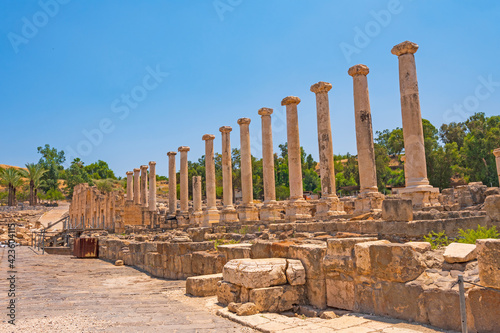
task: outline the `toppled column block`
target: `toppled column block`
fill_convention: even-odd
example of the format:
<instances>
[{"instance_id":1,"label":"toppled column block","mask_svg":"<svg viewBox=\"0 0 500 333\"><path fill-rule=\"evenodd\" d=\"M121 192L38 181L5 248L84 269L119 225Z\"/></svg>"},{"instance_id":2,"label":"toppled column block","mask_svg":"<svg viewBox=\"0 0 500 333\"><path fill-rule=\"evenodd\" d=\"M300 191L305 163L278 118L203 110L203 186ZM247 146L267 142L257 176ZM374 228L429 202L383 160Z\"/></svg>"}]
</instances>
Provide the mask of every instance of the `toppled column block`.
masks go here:
<instances>
[{"instance_id":1,"label":"toppled column block","mask_svg":"<svg viewBox=\"0 0 500 333\"><path fill-rule=\"evenodd\" d=\"M270 258L268 259L234 259L227 262L223 269L223 277L225 281L247 288L262 288L285 284L287 283L286 275L285 272L287 264L286 259L276 258Z\"/></svg>"},{"instance_id":2,"label":"toppled column block","mask_svg":"<svg viewBox=\"0 0 500 333\"><path fill-rule=\"evenodd\" d=\"M479 273L480 283L485 286L493 288L500 289L500 239L481 239L476 241Z\"/></svg>"},{"instance_id":3,"label":"toppled column block","mask_svg":"<svg viewBox=\"0 0 500 333\"><path fill-rule=\"evenodd\" d=\"M405 222L413 220L413 208L411 200L397 199L385 199L382 204L382 220L389 221L403 221Z\"/></svg>"},{"instance_id":4,"label":"toppled column block","mask_svg":"<svg viewBox=\"0 0 500 333\"><path fill-rule=\"evenodd\" d=\"M222 273L218 273L220 274L202 275L203 276L188 277L186 281L186 293L199 297L213 296L217 294L217 283L222 280Z\"/></svg>"},{"instance_id":5,"label":"toppled column block","mask_svg":"<svg viewBox=\"0 0 500 333\"><path fill-rule=\"evenodd\" d=\"M474 244L452 243L447 246L443 255L446 262L451 263L461 263L471 261L477 259L476 250L476 245Z\"/></svg>"}]
</instances>

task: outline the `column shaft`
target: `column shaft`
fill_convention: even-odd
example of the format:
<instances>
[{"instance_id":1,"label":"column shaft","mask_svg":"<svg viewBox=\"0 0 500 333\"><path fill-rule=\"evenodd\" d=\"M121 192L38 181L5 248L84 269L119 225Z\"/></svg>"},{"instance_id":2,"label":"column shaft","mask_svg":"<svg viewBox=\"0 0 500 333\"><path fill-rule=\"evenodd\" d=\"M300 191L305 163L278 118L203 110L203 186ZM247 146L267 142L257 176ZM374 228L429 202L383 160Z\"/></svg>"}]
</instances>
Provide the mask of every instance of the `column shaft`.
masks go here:
<instances>
[{"instance_id":1,"label":"column shaft","mask_svg":"<svg viewBox=\"0 0 500 333\"><path fill-rule=\"evenodd\" d=\"M188 176L188 162L187 153L190 149L189 147L183 146L178 149L180 153L180 206L181 214L185 214L188 213L189 207L189 199Z\"/></svg>"},{"instance_id":2,"label":"column shaft","mask_svg":"<svg viewBox=\"0 0 500 333\"><path fill-rule=\"evenodd\" d=\"M140 169L137 168L133 170L134 172L134 192L133 199L135 204L140 204Z\"/></svg>"},{"instance_id":3,"label":"column shaft","mask_svg":"<svg viewBox=\"0 0 500 333\"><path fill-rule=\"evenodd\" d=\"M127 179L127 199L128 201L132 201L133 199L133 172L128 171L127 173L126 171Z\"/></svg>"},{"instance_id":4,"label":"column shaft","mask_svg":"<svg viewBox=\"0 0 500 333\"><path fill-rule=\"evenodd\" d=\"M150 168L149 177L149 211L156 211L156 162L151 161L150 163L149 161L149 170Z\"/></svg>"},{"instance_id":5,"label":"column shaft","mask_svg":"<svg viewBox=\"0 0 500 333\"><path fill-rule=\"evenodd\" d=\"M229 126L225 126L220 128L222 135L222 161L223 183L223 199L224 207L231 208L233 207L233 199L232 176L232 163L231 156L230 133L233 129Z\"/></svg>"},{"instance_id":6,"label":"column shaft","mask_svg":"<svg viewBox=\"0 0 500 333\"><path fill-rule=\"evenodd\" d=\"M259 115L261 115L262 127L262 144L263 166L263 173L264 195L264 203L268 203L276 200L275 183L275 177L274 162L273 149L272 126L272 122L271 115L273 112L273 110L268 108L263 108L259 110Z\"/></svg>"},{"instance_id":7,"label":"column shaft","mask_svg":"<svg viewBox=\"0 0 500 333\"><path fill-rule=\"evenodd\" d=\"M207 134L203 136L203 140L205 140L205 154L206 190L207 210L216 210L216 182L215 171L214 150L213 141L215 137L214 135Z\"/></svg>"},{"instance_id":8,"label":"column shaft","mask_svg":"<svg viewBox=\"0 0 500 333\"><path fill-rule=\"evenodd\" d=\"M248 118L241 118L237 121L240 126L240 140L241 172L242 200L244 206L248 206L253 205L253 192L252 169L251 150L249 129L250 119Z\"/></svg>"},{"instance_id":9,"label":"column shaft","mask_svg":"<svg viewBox=\"0 0 500 333\"><path fill-rule=\"evenodd\" d=\"M497 174L498 174L499 182L500 185L500 148L498 148L493 151L493 152L496 158Z\"/></svg>"},{"instance_id":10,"label":"column shaft","mask_svg":"<svg viewBox=\"0 0 500 333\"><path fill-rule=\"evenodd\" d=\"M141 167L141 203L143 207L148 207L148 176L147 172L148 166L144 165L142 166Z\"/></svg>"},{"instance_id":11,"label":"column shaft","mask_svg":"<svg viewBox=\"0 0 500 333\"><path fill-rule=\"evenodd\" d=\"M176 215L177 205L177 190L176 167L176 162L175 157L177 153L172 151L167 153L169 157L169 215Z\"/></svg>"},{"instance_id":12,"label":"column shaft","mask_svg":"<svg viewBox=\"0 0 500 333\"><path fill-rule=\"evenodd\" d=\"M302 180L301 157L299 134L298 115L297 106L300 102L299 97L287 97L282 101L282 105L286 105L287 134L288 152L289 177L290 193L290 200L303 200L303 185Z\"/></svg>"},{"instance_id":13,"label":"column shaft","mask_svg":"<svg viewBox=\"0 0 500 333\"><path fill-rule=\"evenodd\" d=\"M193 191L193 209L196 213L202 210L202 181L201 176L194 176L192 177Z\"/></svg>"}]
</instances>

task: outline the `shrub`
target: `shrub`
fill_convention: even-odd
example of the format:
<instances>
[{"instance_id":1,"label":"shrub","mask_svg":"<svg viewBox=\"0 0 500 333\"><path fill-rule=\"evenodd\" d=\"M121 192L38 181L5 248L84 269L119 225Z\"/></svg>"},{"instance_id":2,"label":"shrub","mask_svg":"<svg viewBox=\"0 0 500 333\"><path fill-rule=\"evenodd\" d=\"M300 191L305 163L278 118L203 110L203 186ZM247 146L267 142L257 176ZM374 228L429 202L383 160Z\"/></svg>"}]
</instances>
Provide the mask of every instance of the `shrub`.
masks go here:
<instances>
[{"instance_id":1,"label":"shrub","mask_svg":"<svg viewBox=\"0 0 500 333\"><path fill-rule=\"evenodd\" d=\"M430 243L433 250L434 249L435 249L449 245L451 242L447 236L446 236L444 231L437 233L433 231L431 231L427 236L423 236L425 241Z\"/></svg>"},{"instance_id":2,"label":"shrub","mask_svg":"<svg viewBox=\"0 0 500 333\"><path fill-rule=\"evenodd\" d=\"M465 230L459 229L460 238L458 240L459 243L475 244L477 239L482 239L493 238L497 239L500 238L500 234L496 231L496 225L489 229L480 225L479 224L477 230L469 229Z\"/></svg>"}]
</instances>

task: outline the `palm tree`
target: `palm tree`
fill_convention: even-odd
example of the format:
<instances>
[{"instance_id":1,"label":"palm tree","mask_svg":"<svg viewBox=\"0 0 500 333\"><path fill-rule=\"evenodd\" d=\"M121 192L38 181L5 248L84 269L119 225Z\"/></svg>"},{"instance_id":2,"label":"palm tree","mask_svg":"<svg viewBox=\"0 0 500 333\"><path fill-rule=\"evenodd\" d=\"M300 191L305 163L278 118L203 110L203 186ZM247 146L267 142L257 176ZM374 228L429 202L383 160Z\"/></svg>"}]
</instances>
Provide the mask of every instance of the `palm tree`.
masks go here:
<instances>
[{"instance_id":1,"label":"palm tree","mask_svg":"<svg viewBox=\"0 0 500 333\"><path fill-rule=\"evenodd\" d=\"M26 178L30 181L30 190L29 201L31 206L35 206L37 202L36 197L36 193L38 188L41 184L41 178L47 171L40 164L28 163L26 165L27 170L21 170L21 175Z\"/></svg>"},{"instance_id":2,"label":"palm tree","mask_svg":"<svg viewBox=\"0 0 500 333\"><path fill-rule=\"evenodd\" d=\"M8 196L8 206L13 206L17 204L16 199L16 193L17 187L20 187L23 183L20 173L14 168L9 168L0 171L0 179L8 188L9 193Z\"/></svg>"}]
</instances>

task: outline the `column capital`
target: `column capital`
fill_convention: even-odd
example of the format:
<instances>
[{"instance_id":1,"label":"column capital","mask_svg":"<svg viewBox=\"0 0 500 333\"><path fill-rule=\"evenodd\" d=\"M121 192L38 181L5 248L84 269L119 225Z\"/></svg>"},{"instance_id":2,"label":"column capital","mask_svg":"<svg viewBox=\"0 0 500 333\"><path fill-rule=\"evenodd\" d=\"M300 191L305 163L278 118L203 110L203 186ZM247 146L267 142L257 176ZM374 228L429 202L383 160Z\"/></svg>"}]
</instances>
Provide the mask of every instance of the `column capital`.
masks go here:
<instances>
[{"instance_id":1,"label":"column capital","mask_svg":"<svg viewBox=\"0 0 500 333\"><path fill-rule=\"evenodd\" d=\"M272 108L268 108L264 107L265 108L262 108L258 110L258 114L262 116L269 116L273 113L273 109Z\"/></svg>"},{"instance_id":2,"label":"column capital","mask_svg":"<svg viewBox=\"0 0 500 333\"><path fill-rule=\"evenodd\" d=\"M399 56L409 53L414 54L418 50L419 46L415 43L408 41L406 41L401 43L394 46L391 51L392 54Z\"/></svg>"},{"instance_id":3,"label":"column capital","mask_svg":"<svg viewBox=\"0 0 500 333\"><path fill-rule=\"evenodd\" d=\"M366 76L369 72L369 68L365 65L362 64L358 64L353 66L348 70L348 74L353 77L357 75L362 75Z\"/></svg>"},{"instance_id":4,"label":"column capital","mask_svg":"<svg viewBox=\"0 0 500 333\"><path fill-rule=\"evenodd\" d=\"M332 89L332 84L326 82L321 81L317 83L312 85L310 89L312 93L320 93L324 92L326 93Z\"/></svg>"},{"instance_id":5,"label":"column capital","mask_svg":"<svg viewBox=\"0 0 500 333\"><path fill-rule=\"evenodd\" d=\"M281 103L282 106L289 105L294 105L292 104L298 105L301 101L299 97L293 96L288 96L283 99Z\"/></svg>"},{"instance_id":6,"label":"column capital","mask_svg":"<svg viewBox=\"0 0 500 333\"><path fill-rule=\"evenodd\" d=\"M249 124L251 123L251 119L249 118L241 118L237 120L237 123L240 125Z\"/></svg>"},{"instance_id":7,"label":"column capital","mask_svg":"<svg viewBox=\"0 0 500 333\"><path fill-rule=\"evenodd\" d=\"M206 141L209 140L213 140L215 139L215 135L211 134L205 134L204 136L203 134L202 140Z\"/></svg>"},{"instance_id":8,"label":"column capital","mask_svg":"<svg viewBox=\"0 0 500 333\"><path fill-rule=\"evenodd\" d=\"M141 165L140 167L141 171L142 169L146 169L149 167L146 165Z\"/></svg>"},{"instance_id":9,"label":"column capital","mask_svg":"<svg viewBox=\"0 0 500 333\"><path fill-rule=\"evenodd\" d=\"M129 175L133 175L133 172L131 171L127 171L126 173L127 177Z\"/></svg>"},{"instance_id":10,"label":"column capital","mask_svg":"<svg viewBox=\"0 0 500 333\"><path fill-rule=\"evenodd\" d=\"M182 146L178 148L178 151L181 152L186 152L190 151L190 147L186 146Z\"/></svg>"},{"instance_id":11,"label":"column capital","mask_svg":"<svg viewBox=\"0 0 500 333\"><path fill-rule=\"evenodd\" d=\"M134 173L140 172L140 168L135 168L133 169Z\"/></svg>"},{"instance_id":12,"label":"column capital","mask_svg":"<svg viewBox=\"0 0 500 333\"><path fill-rule=\"evenodd\" d=\"M496 148L498 149L493 150L493 153L495 157L500 157L500 148Z\"/></svg>"},{"instance_id":13,"label":"column capital","mask_svg":"<svg viewBox=\"0 0 500 333\"><path fill-rule=\"evenodd\" d=\"M176 154L178 153L174 151L171 151L166 154L170 157L177 155Z\"/></svg>"},{"instance_id":14,"label":"column capital","mask_svg":"<svg viewBox=\"0 0 500 333\"><path fill-rule=\"evenodd\" d=\"M150 167L152 165L156 165L156 162L154 161L150 161L149 163Z\"/></svg>"},{"instance_id":15,"label":"column capital","mask_svg":"<svg viewBox=\"0 0 500 333\"><path fill-rule=\"evenodd\" d=\"M228 133L232 131L232 127L228 126L223 126L219 128L219 131L222 133Z\"/></svg>"}]
</instances>

